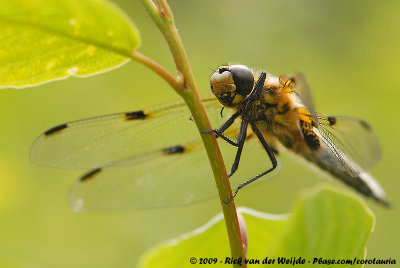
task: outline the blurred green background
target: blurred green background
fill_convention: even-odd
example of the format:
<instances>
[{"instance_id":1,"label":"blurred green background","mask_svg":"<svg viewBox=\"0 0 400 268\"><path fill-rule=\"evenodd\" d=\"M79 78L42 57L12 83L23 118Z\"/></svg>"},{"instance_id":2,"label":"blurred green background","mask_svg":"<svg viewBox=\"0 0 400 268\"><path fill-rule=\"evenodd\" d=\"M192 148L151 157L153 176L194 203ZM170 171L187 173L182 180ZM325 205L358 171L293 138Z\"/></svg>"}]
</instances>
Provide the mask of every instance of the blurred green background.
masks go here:
<instances>
[{"instance_id":1,"label":"blurred green background","mask_svg":"<svg viewBox=\"0 0 400 268\"><path fill-rule=\"evenodd\" d=\"M396 258L400 263L400 231L398 163L400 148L400 129L398 116L400 112L400 81L398 77L400 57L400 1L316 1L281 1L246 1L232 0L174 1L170 3L200 90L208 91L211 69L228 62L240 63L278 75L300 71L304 72L310 84L317 110L327 114L349 115L366 119L375 129L381 141L383 156L381 162L370 171L383 186L394 205L393 209L385 209L368 200L370 206L376 215L376 225L368 243L368 257ZM0 198L0 267L133 267L142 253L155 244L200 226L220 211L220 205L217 199L185 207L124 212L103 212L75 213L68 207L67 197L72 184L85 171L55 169L35 166L29 161L30 146L39 134L57 124L98 115L139 109L178 97L164 81L138 63L130 62L120 68L107 73L83 79L73 78L22 90L7 89L0 91ZM247 206L270 213L289 213L298 192L326 179L294 159L283 156L283 169L277 178L267 183L241 191L236 200L237 206ZM141 32L143 43L138 51L152 57L174 73L174 66L163 39L138 2L133 0L114 1L128 13Z\"/></svg>"}]
</instances>

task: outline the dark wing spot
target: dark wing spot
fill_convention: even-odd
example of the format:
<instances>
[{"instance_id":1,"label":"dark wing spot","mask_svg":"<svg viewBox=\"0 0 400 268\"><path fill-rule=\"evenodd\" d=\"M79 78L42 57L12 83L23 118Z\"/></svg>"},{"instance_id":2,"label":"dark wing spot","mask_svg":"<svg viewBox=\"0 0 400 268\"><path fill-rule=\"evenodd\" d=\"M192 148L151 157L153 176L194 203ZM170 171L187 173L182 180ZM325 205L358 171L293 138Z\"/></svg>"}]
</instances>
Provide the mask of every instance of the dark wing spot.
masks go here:
<instances>
[{"instance_id":1,"label":"dark wing spot","mask_svg":"<svg viewBox=\"0 0 400 268\"><path fill-rule=\"evenodd\" d=\"M183 146L179 145L176 145L178 146L169 147L162 150L163 153L169 155L171 154L182 153L186 150L185 149Z\"/></svg>"},{"instance_id":2,"label":"dark wing spot","mask_svg":"<svg viewBox=\"0 0 400 268\"><path fill-rule=\"evenodd\" d=\"M89 172L80 178L80 182L85 182L90 179L93 178L94 175L98 173L102 170L101 168L97 168Z\"/></svg>"},{"instance_id":3,"label":"dark wing spot","mask_svg":"<svg viewBox=\"0 0 400 268\"><path fill-rule=\"evenodd\" d=\"M128 120L145 119L147 116L143 110L139 111L137 111L125 113L125 119Z\"/></svg>"},{"instance_id":4,"label":"dark wing spot","mask_svg":"<svg viewBox=\"0 0 400 268\"><path fill-rule=\"evenodd\" d=\"M370 125L365 121L363 120L359 120L360 123L366 130L371 131L372 129Z\"/></svg>"},{"instance_id":5,"label":"dark wing spot","mask_svg":"<svg viewBox=\"0 0 400 268\"><path fill-rule=\"evenodd\" d=\"M329 122L330 126L332 126L336 124L337 120L336 118L332 116L328 116L328 118L327 118Z\"/></svg>"},{"instance_id":6,"label":"dark wing spot","mask_svg":"<svg viewBox=\"0 0 400 268\"><path fill-rule=\"evenodd\" d=\"M67 124L61 124L63 125L59 125L48 130L43 134L46 136L48 136L56 133L66 128L67 128Z\"/></svg>"}]
</instances>

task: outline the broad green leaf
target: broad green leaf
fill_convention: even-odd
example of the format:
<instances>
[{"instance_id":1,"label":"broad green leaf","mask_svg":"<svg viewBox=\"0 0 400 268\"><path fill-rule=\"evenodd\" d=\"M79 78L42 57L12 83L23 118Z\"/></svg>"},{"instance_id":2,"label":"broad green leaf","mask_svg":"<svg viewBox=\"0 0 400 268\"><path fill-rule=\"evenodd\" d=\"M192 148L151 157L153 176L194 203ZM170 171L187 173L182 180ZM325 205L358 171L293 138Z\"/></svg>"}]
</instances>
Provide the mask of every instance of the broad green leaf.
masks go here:
<instances>
[{"instance_id":1,"label":"broad green leaf","mask_svg":"<svg viewBox=\"0 0 400 268\"><path fill-rule=\"evenodd\" d=\"M244 216L248 232L248 261L260 261L254 265L248 264L248 267L273 267L278 266L278 258L285 257L289 258L293 257L297 259L302 258L306 262L300 267L318 267L318 264L313 264L314 258L330 259L346 259L363 258L368 237L373 228L374 216L362 201L340 191L322 186L312 189L299 198L292 215L271 215L244 208L239 208L240 213ZM190 267L197 266L190 263L190 258L196 258L197 265L206 265L200 264L201 258L212 261L214 267L232 267L225 264L230 255L225 226L221 214L207 224L192 232L158 246L143 255L139 267ZM341 264L340 267L361 267L362 265L351 265ZM272 263L262 265L263 260L275 261ZM279 268L285 265L279 264ZM287 265L293 267L292 263Z\"/></svg>"},{"instance_id":2,"label":"broad green leaf","mask_svg":"<svg viewBox=\"0 0 400 268\"><path fill-rule=\"evenodd\" d=\"M323 261L334 260L352 260L355 258L362 259L365 254L365 247L370 233L372 232L374 224L374 215L362 200L342 189L337 189L325 186L319 186L303 195L297 203L290 220L285 224L284 231L279 234L275 242L265 249L264 254L275 258L282 257L301 257L305 260L305 264L301 267L316 267L316 265L327 265L318 262L312 263L320 258ZM340 267L362 267L362 265L340 264Z\"/></svg>"},{"instance_id":3,"label":"broad green leaf","mask_svg":"<svg viewBox=\"0 0 400 268\"><path fill-rule=\"evenodd\" d=\"M0 0L0 87L24 87L56 79L65 78L69 76L86 76L118 66L127 61L130 54L139 46L140 40L139 34L136 28L123 11L107 0Z\"/></svg>"}]
</instances>

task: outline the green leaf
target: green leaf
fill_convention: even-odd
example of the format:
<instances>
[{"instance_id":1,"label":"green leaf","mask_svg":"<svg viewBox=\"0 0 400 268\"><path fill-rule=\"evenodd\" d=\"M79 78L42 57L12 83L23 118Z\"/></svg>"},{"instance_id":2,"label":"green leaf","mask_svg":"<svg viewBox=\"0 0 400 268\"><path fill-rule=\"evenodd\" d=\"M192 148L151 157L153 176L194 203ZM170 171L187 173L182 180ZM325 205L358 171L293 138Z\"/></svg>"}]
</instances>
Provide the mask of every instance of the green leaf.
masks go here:
<instances>
[{"instance_id":1,"label":"green leaf","mask_svg":"<svg viewBox=\"0 0 400 268\"><path fill-rule=\"evenodd\" d=\"M295 257L297 261L300 257L306 261L301 267L317 267L319 264L313 264L314 258L330 259L349 259L360 258L364 256L366 242L374 224L374 215L362 201L348 194L343 189L337 190L324 186L320 186L307 192L300 197L291 215L271 215L244 208L239 208L240 213L245 217L248 233L248 260L259 260L261 265L263 260L275 260L273 264L266 264L265 267L275 267L278 263L278 258L285 257L290 258ZM230 267L225 264L230 255L225 227L221 214L207 224L192 232L158 246L143 255L139 267L191 267L196 266L190 263L190 258L195 257L198 265L201 257L214 261L215 257L218 262L212 267ZM340 267L361 267L361 265L351 265L341 264ZM263 267L257 263L254 267ZM293 267L293 263L287 265Z\"/></svg>"},{"instance_id":2,"label":"green leaf","mask_svg":"<svg viewBox=\"0 0 400 268\"><path fill-rule=\"evenodd\" d=\"M109 1L103 0L0 0L0 87L23 87L71 76L86 76L118 66L127 61L130 55L140 44L140 37L136 28L123 11Z\"/></svg>"},{"instance_id":3,"label":"green leaf","mask_svg":"<svg viewBox=\"0 0 400 268\"><path fill-rule=\"evenodd\" d=\"M295 256L305 258L305 264L301 267L315 267L318 263L312 263L320 258L325 261L335 259L353 260L355 258L362 259L365 254L365 247L370 233L372 232L374 224L374 215L366 205L363 200L350 194L341 188L337 189L325 186L319 186L303 195L297 203L291 219L286 223L283 231L279 234L274 243L265 248L264 255L276 257L275 258L284 256L289 258ZM362 265L340 264L340 267L362 267Z\"/></svg>"}]
</instances>

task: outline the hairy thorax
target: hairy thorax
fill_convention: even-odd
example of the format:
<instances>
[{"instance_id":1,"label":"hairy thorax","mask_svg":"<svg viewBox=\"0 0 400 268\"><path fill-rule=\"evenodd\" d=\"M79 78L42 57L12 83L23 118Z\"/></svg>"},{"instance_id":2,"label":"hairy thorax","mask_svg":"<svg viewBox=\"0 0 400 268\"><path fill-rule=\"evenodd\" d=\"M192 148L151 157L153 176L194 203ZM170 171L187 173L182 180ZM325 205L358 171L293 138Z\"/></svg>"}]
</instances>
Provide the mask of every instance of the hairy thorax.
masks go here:
<instances>
[{"instance_id":1,"label":"hairy thorax","mask_svg":"<svg viewBox=\"0 0 400 268\"><path fill-rule=\"evenodd\" d=\"M303 147L304 143L303 135L299 123L299 109L303 108L297 101L296 95L279 82L278 78L272 76L268 76L264 84L263 90L259 99L251 104L245 115L241 116L250 121L256 122L256 124L265 136L276 139L287 148L297 150L301 148L292 148L295 147Z\"/></svg>"}]
</instances>

